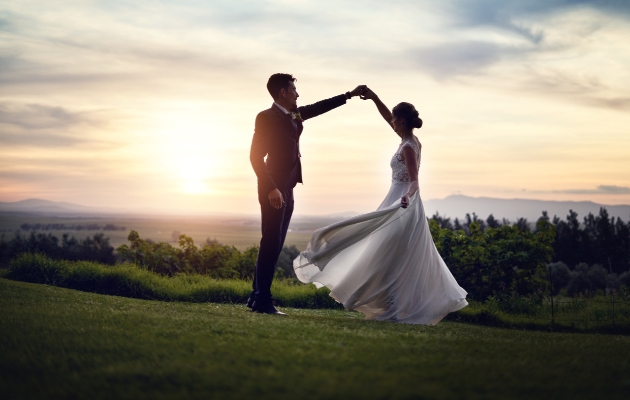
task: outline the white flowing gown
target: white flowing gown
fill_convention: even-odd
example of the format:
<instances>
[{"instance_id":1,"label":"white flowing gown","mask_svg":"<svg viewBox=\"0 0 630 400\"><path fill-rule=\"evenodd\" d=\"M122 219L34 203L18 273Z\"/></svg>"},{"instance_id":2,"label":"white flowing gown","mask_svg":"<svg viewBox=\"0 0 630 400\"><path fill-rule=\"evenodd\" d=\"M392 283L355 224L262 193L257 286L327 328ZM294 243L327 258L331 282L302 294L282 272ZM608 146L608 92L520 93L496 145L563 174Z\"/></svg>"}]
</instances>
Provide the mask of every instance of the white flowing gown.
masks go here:
<instances>
[{"instance_id":1,"label":"white flowing gown","mask_svg":"<svg viewBox=\"0 0 630 400\"><path fill-rule=\"evenodd\" d=\"M315 231L306 249L294 261L294 269L300 281L328 287L331 291L330 295L348 310L356 310L364 314L367 319L384 320L415 324L435 325L450 312L459 310L468 304L465 299L467 292L460 287L439 254L432 239L419 192L413 195L407 208L402 208L400 199L409 189L409 177L404 160L401 154L404 147L409 145L416 153L419 167L420 154L416 140L409 140L402 143L392 159L392 185L386 197L376 211L330 225Z\"/></svg>"}]
</instances>

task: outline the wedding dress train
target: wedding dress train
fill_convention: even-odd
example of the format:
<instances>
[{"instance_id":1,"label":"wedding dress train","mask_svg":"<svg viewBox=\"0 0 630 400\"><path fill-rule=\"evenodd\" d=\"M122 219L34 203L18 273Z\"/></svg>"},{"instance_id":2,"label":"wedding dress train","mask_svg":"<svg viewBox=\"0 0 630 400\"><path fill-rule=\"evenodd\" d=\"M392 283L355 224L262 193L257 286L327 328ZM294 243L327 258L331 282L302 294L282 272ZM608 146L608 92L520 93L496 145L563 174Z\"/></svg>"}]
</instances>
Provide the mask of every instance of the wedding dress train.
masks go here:
<instances>
[{"instance_id":1,"label":"wedding dress train","mask_svg":"<svg viewBox=\"0 0 630 400\"><path fill-rule=\"evenodd\" d=\"M314 233L306 249L294 261L294 269L301 282L314 284L318 287L327 286L331 291L331 297L343 304L346 310L356 310L364 314L367 319L384 320L416 324L434 325L451 312L459 310L468 304L465 299L467 292L460 287L440 256L433 242L419 192L413 195L407 208L401 208L400 199L408 191L409 177L401 154L403 146L412 146L419 160L419 149L414 139L402 143L391 162L393 174L391 189L376 211L333 224L318 230Z\"/></svg>"}]
</instances>

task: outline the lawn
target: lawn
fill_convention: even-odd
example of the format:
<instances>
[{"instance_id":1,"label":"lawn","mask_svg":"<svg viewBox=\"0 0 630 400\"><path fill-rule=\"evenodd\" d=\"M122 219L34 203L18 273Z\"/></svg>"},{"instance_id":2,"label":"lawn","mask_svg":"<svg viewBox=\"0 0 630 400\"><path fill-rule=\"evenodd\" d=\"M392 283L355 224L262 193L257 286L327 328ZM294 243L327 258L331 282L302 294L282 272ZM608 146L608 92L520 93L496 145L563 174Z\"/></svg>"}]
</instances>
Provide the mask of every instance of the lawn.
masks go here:
<instances>
[{"instance_id":1,"label":"lawn","mask_svg":"<svg viewBox=\"0 0 630 400\"><path fill-rule=\"evenodd\" d=\"M148 301L88 293L55 287L0 279L0 390L3 399L88 398L168 399L172 398L237 399L245 398L304 399L349 398L368 399L439 398L483 398L626 399L630 394L630 336L553 333L492 328L452 322L443 322L433 327L364 321L360 314L334 310L282 309L291 315L287 318L252 314L242 305Z\"/></svg>"}]
</instances>

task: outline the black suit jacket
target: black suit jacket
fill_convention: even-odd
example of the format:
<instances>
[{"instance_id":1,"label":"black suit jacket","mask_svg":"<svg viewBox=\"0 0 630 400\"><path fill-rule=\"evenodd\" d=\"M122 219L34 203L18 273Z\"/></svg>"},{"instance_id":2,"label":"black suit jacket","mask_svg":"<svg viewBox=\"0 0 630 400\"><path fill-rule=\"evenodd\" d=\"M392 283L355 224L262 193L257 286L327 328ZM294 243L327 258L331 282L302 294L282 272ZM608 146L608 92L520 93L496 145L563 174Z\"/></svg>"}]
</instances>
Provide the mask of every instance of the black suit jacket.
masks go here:
<instances>
[{"instance_id":1,"label":"black suit jacket","mask_svg":"<svg viewBox=\"0 0 630 400\"><path fill-rule=\"evenodd\" d=\"M312 118L322 114L346 103L346 96L342 94L316 103L298 108L302 120L297 122L297 130L293 125L290 114L286 114L275 105L270 108L259 113L256 118L253 138L250 153L250 161L258 179L258 188L261 194L267 194L276 188L281 190L295 187L298 182L302 183L302 175L299 148L299 139L303 129L302 121Z\"/></svg>"}]
</instances>

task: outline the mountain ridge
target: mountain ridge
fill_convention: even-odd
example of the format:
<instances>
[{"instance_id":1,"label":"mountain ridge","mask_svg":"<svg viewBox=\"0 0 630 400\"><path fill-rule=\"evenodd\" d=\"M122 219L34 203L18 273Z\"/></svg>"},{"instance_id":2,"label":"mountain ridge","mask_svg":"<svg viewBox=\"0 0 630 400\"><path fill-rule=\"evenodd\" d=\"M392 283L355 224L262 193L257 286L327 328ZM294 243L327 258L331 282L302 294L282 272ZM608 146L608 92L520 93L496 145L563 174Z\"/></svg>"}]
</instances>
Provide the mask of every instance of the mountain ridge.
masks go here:
<instances>
[{"instance_id":1,"label":"mountain ridge","mask_svg":"<svg viewBox=\"0 0 630 400\"><path fill-rule=\"evenodd\" d=\"M520 218L527 218L530 222L534 222L542 215L542 211L547 211L551 219L555 215L562 219L566 218L570 210L577 212L580 220L589 213L598 214L601 206L605 208L610 216L618 217L625 221L630 220L630 205L609 205L601 204L590 201L563 201L524 199L504 199L488 197L474 197L463 195L450 195L445 198L427 200L423 202L427 217L431 217L437 212L442 216L453 219L457 218L464 219L467 213L476 215L484 220L491 214L499 220L505 218L513 222ZM0 202L0 212L11 213L19 212L24 213L33 213L52 216L115 214L145 214L139 211L136 212L85 206L68 202L57 202L43 199L32 198L13 202ZM333 219L337 220L346 219L359 213L349 211L324 215L296 215L293 219Z\"/></svg>"},{"instance_id":2,"label":"mountain ridge","mask_svg":"<svg viewBox=\"0 0 630 400\"><path fill-rule=\"evenodd\" d=\"M571 210L577 212L580 219L590 213L598 214L601 207L605 208L610 216L618 217L627 222L630 218L630 205L609 205L601 204L590 201L562 201L527 199L505 199L485 197L473 197L462 195L452 195L442 199L432 199L424 202L426 215L430 217L437 212L442 216L463 219L467 213L475 213L484 220L491 214L498 219L505 218L513 222L520 218L526 218L530 221L535 221L541 216L543 211L547 211L552 219L555 215L564 220Z\"/></svg>"}]
</instances>

